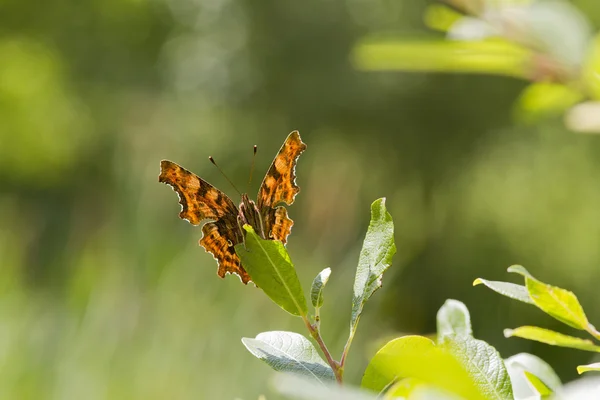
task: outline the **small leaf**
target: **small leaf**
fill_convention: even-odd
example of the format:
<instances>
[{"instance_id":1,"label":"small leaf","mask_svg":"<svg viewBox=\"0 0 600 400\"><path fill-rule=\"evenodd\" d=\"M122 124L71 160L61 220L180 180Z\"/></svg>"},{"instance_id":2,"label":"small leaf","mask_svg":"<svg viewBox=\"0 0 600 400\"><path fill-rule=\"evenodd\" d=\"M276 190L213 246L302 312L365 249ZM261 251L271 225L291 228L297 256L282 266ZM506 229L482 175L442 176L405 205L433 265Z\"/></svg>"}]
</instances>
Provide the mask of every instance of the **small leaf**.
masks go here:
<instances>
[{"instance_id":1,"label":"small leaf","mask_svg":"<svg viewBox=\"0 0 600 400\"><path fill-rule=\"evenodd\" d=\"M490 281L479 278L473 282L473 286L483 284L494 291L507 297L527 303L534 304L529 295L525 286L515 284L507 282L495 281Z\"/></svg>"},{"instance_id":2,"label":"small leaf","mask_svg":"<svg viewBox=\"0 0 600 400\"><path fill-rule=\"evenodd\" d=\"M517 77L529 80L530 72L526 67L532 56L532 52L519 45L499 39L489 40L463 41L435 40L384 40L375 37L364 39L354 46L351 57L354 67L360 70L375 71L429 71L453 73L478 73Z\"/></svg>"},{"instance_id":3,"label":"small leaf","mask_svg":"<svg viewBox=\"0 0 600 400\"><path fill-rule=\"evenodd\" d=\"M462 336L454 335L444 337L443 346L448 349L460 362L469 374L482 394L489 399L500 399L513 400L514 398L510 378L503 361L499 353L494 347L483 341L474 338L470 336Z\"/></svg>"},{"instance_id":4,"label":"small leaf","mask_svg":"<svg viewBox=\"0 0 600 400\"><path fill-rule=\"evenodd\" d=\"M599 371L600 373L600 363L594 363L586 365L581 365L577 367L577 372L580 374L591 371Z\"/></svg>"},{"instance_id":5,"label":"small leaf","mask_svg":"<svg viewBox=\"0 0 600 400\"><path fill-rule=\"evenodd\" d=\"M526 287L533 302L540 309L556 319L572 327L582 330L588 329L590 325L581 305L574 293L564 289L546 284L536 279L522 266L513 266L509 268L509 272L514 272L525 276Z\"/></svg>"},{"instance_id":6,"label":"small leaf","mask_svg":"<svg viewBox=\"0 0 600 400\"><path fill-rule=\"evenodd\" d=\"M535 122L541 118L549 116L560 115L585 97L582 92L564 84L549 82L534 82L527 86L522 92L517 101L515 112L517 118L526 122Z\"/></svg>"},{"instance_id":7,"label":"small leaf","mask_svg":"<svg viewBox=\"0 0 600 400\"><path fill-rule=\"evenodd\" d=\"M258 286L279 306L291 314L299 316L306 315L308 311L306 302L299 279L287 251L281 242L273 240L264 240L255 233L251 226L245 224L246 235L245 242L235 246L235 250L241 260L243 266L246 270L254 283Z\"/></svg>"},{"instance_id":8,"label":"small leaf","mask_svg":"<svg viewBox=\"0 0 600 400\"><path fill-rule=\"evenodd\" d=\"M532 340L551 345L578 349L587 351L600 352L600 346L594 345L594 343L589 340L570 336L546 329L533 326L525 326L513 329L504 329L504 337L517 337Z\"/></svg>"},{"instance_id":9,"label":"small leaf","mask_svg":"<svg viewBox=\"0 0 600 400\"><path fill-rule=\"evenodd\" d=\"M553 391L543 382L536 376L528 371L524 371L525 376L528 381L534 389L542 398L547 397L553 394Z\"/></svg>"},{"instance_id":10,"label":"small leaf","mask_svg":"<svg viewBox=\"0 0 600 400\"><path fill-rule=\"evenodd\" d=\"M472 336L472 331L469 311L465 305L460 301L449 299L444 304L439 310L437 314L437 332L439 340L448 335L468 336Z\"/></svg>"},{"instance_id":11,"label":"small leaf","mask_svg":"<svg viewBox=\"0 0 600 400\"><path fill-rule=\"evenodd\" d=\"M354 330L362 312L364 305L374 292L381 287L383 273L388 269L391 264L392 258L396 251L396 247L394 241L394 227L391 215L387 211L385 205L385 197L374 202L371 206L371 219L359 258L359 262L355 278L353 293L351 325L351 330Z\"/></svg>"},{"instance_id":12,"label":"small leaf","mask_svg":"<svg viewBox=\"0 0 600 400\"><path fill-rule=\"evenodd\" d=\"M308 379L304 377L288 373L278 373L273 380L273 385L276 391L288 398L303 400L379 400L376 394L346 385L342 386L334 383L323 383L315 382L314 379Z\"/></svg>"},{"instance_id":13,"label":"small leaf","mask_svg":"<svg viewBox=\"0 0 600 400\"><path fill-rule=\"evenodd\" d=\"M321 383L335 380L334 374L331 368L324 362L311 342L303 336L294 332L276 331L259 333L255 339L249 338L243 338L242 342L251 353L256 357L260 359L277 371L294 373L307 376Z\"/></svg>"},{"instance_id":14,"label":"small leaf","mask_svg":"<svg viewBox=\"0 0 600 400\"><path fill-rule=\"evenodd\" d=\"M538 357L527 353L520 353L505 360L505 364L509 373L513 387L515 398L519 399L529 397L537 394L532 385L531 381L526 377L525 372L536 376L546 386L553 392L559 391L562 386L560 379L549 364Z\"/></svg>"},{"instance_id":15,"label":"small leaf","mask_svg":"<svg viewBox=\"0 0 600 400\"><path fill-rule=\"evenodd\" d=\"M405 336L391 341L382 347L370 361L363 376L361 386L379 392L387 387L389 383L404 378L413 378L425 383L469 399L485 399L475 385L472 379L457 359L445 349L439 346L429 339L421 336Z\"/></svg>"},{"instance_id":16,"label":"small leaf","mask_svg":"<svg viewBox=\"0 0 600 400\"><path fill-rule=\"evenodd\" d=\"M323 303L323 290L327 283L329 279L331 272L331 268L326 268L317 275L313 281L311 289L311 300L314 307L317 308L321 307Z\"/></svg>"}]
</instances>

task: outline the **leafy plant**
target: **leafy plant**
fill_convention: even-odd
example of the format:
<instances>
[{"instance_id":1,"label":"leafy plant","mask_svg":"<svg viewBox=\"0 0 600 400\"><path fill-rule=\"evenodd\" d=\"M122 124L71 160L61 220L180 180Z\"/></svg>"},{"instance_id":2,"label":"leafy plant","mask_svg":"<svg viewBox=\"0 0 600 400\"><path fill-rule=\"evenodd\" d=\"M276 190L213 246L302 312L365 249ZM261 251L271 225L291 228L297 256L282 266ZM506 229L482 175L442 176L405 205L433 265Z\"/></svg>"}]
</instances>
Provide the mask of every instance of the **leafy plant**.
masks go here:
<instances>
[{"instance_id":1,"label":"leafy plant","mask_svg":"<svg viewBox=\"0 0 600 400\"><path fill-rule=\"evenodd\" d=\"M353 296L348 340L338 361L331 353L322 338L320 328L320 309L326 299L325 290L332 272L328 267L318 274L311 285L310 298L315 312L311 314L301 285L290 257L282 243L262 239L248 226L243 227L247 233L245 244L236 245L236 251L254 282L279 306L292 315L302 318L312 341L299 333L282 331L261 332L254 338L243 338L242 342L251 353L279 373L274 380L274 386L282 395L300 399L348 399L352 400L397 399L449 399L497 400L559 398L568 392L552 368L542 360L531 354L521 353L504 360L493 346L474 337L469 312L465 304L456 300L447 300L437 313L437 335L435 340L423 336L409 335L393 339L381 347L366 366L359 389L344 385L344 371L348 354L366 302L382 284L383 274L390 266L395 252L393 221L385 206L385 199L379 199L371 205L371 220L361 251L353 289ZM542 283L531 276L523 267L513 266L508 271L521 274L526 280L525 286L504 282L496 282L479 279L474 284L483 284L504 295L534 305L566 324L586 331L598 339L600 335L588 321L576 298L571 292ZM600 347L588 340L571 337L536 327L523 327L505 331L506 336L517 336L563 346L598 352ZM593 398L591 388L577 391L578 399ZM597 363L578 367L581 372L600 369Z\"/></svg>"},{"instance_id":2,"label":"leafy plant","mask_svg":"<svg viewBox=\"0 0 600 400\"><path fill-rule=\"evenodd\" d=\"M545 116L566 114L565 121L568 127L574 131L600 133L600 123L596 117L600 108L600 34L594 34L587 18L572 4L561 0L441 0L438 4L429 5L424 16L424 22L431 30L443 32L446 38L432 38L410 39L402 37L392 38L373 35L364 38L355 45L352 57L355 67L365 71L397 70L402 71L430 71L434 72L484 74L507 76L532 82L522 92L515 108L515 117L525 121L533 121Z\"/></svg>"},{"instance_id":3,"label":"leafy plant","mask_svg":"<svg viewBox=\"0 0 600 400\"><path fill-rule=\"evenodd\" d=\"M588 320L586 315L575 294L567 290L541 282L535 278L523 267L519 265L508 267L508 272L516 273L522 275L525 281L525 286L504 282L490 281L479 278L474 281L474 285L482 284L503 295L535 306L552 317L574 328L584 331L600 342L600 333ZM600 345L589 340L562 334L551 330L533 326L524 326L513 329L506 329L503 334L507 337L519 337L561 347L565 347L594 352L600 352ZM591 371L600 371L600 362L576 367L579 373Z\"/></svg>"}]
</instances>

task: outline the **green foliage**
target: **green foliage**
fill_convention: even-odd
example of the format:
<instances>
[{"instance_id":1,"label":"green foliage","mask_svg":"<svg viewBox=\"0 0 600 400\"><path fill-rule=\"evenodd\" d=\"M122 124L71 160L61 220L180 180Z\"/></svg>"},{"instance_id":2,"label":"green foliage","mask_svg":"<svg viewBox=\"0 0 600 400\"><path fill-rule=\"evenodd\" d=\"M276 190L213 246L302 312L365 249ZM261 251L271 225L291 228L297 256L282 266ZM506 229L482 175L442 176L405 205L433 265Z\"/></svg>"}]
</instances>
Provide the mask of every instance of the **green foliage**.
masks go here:
<instances>
[{"instance_id":1,"label":"green foliage","mask_svg":"<svg viewBox=\"0 0 600 400\"><path fill-rule=\"evenodd\" d=\"M371 219L360 255L353 288L352 312L351 319L351 336L355 330L364 306L368 299L372 296L375 291L381 287L383 273L388 269L391 264L392 258L396 252L394 240L394 227L391 215L387 211L385 204L385 199L380 199L371 204Z\"/></svg>"},{"instance_id":2,"label":"green foliage","mask_svg":"<svg viewBox=\"0 0 600 400\"><path fill-rule=\"evenodd\" d=\"M265 240L259 237L249 225L245 225L246 235L245 242L235 246L236 252L240 258L244 267L251 277L253 282L259 287L279 306L291 314L304 317L308 311L306 302L302 288L290 258L283 244L279 241Z\"/></svg>"},{"instance_id":3,"label":"green foliage","mask_svg":"<svg viewBox=\"0 0 600 400\"><path fill-rule=\"evenodd\" d=\"M598 38L594 39L588 18L576 8L565 1L536 0L513 2L455 0L449 3L452 7L434 3L424 12L424 21L432 29L447 33L445 39L382 38L376 34L362 39L354 47L353 60L356 68L367 71L397 70L402 71L428 71L452 73L480 73L515 77L533 82L523 90L515 106L515 116L522 121L538 121L543 118L570 112L571 107L587 100L599 100L600 86L597 72L600 68ZM583 115L571 115L566 122L572 130L600 133L600 122L595 119L591 124L582 122L591 118L591 111Z\"/></svg>"},{"instance_id":4,"label":"green foliage","mask_svg":"<svg viewBox=\"0 0 600 400\"><path fill-rule=\"evenodd\" d=\"M527 353L521 353L505 359L505 364L510 375L514 393L516 398L527 398L539 394L541 390L554 392L559 391L563 384L550 365L538 357Z\"/></svg>"},{"instance_id":5,"label":"green foliage","mask_svg":"<svg viewBox=\"0 0 600 400\"><path fill-rule=\"evenodd\" d=\"M473 336L470 313L465 304L456 300L447 300L437 312L437 342L425 337L412 335L395 338L381 347L369 362L362 377L361 387L371 393L335 385L332 381L342 384L346 358L365 304L372 295L382 284L383 274L389 267L395 251L393 221L385 206L385 199L373 202L371 209L371 220L359 259L355 281L350 334L339 362L335 360L321 337L319 312L323 302L323 292L331 273L329 267L320 272L314 280L311 289L311 301L316 311L312 320L298 304L305 304L302 290L289 256L281 243L261 239L246 225L246 243L236 248L244 266L252 278L273 301L292 314L302 317L311 337L315 340L324 357L319 355L315 346L307 338L297 333L280 331L259 333L255 339L243 338L242 342L251 353L277 371L292 375L277 376L275 386L280 393L298 399L367 399L379 397L384 399L400 397L406 399L434 398L439 399L500 400L547 398L562 390L562 384L550 366L537 357L523 353L504 360L493 346ZM482 284L505 296L534 305L568 325L594 332L574 294L563 289L546 284L536 279L522 266L513 266L508 269L525 277L525 286L509 283L477 279L474 284ZM555 345L591 351L600 351L600 347L588 340L571 337L537 327L523 327L505 331L505 337L516 336ZM579 366L580 372L600 369L597 365Z\"/></svg>"},{"instance_id":6,"label":"green foliage","mask_svg":"<svg viewBox=\"0 0 600 400\"><path fill-rule=\"evenodd\" d=\"M524 276L527 289L530 297L538 308L560 321L577 329L584 330L588 329L590 325L584 312L576 297L572 292L553 286L542 283L529 274L529 273L523 266L512 266L507 271L518 273Z\"/></svg>"},{"instance_id":7,"label":"green foliage","mask_svg":"<svg viewBox=\"0 0 600 400\"><path fill-rule=\"evenodd\" d=\"M577 368L577 372L580 374L591 371L599 371L600 373L600 363L593 363L591 364L578 366Z\"/></svg>"},{"instance_id":8,"label":"green foliage","mask_svg":"<svg viewBox=\"0 0 600 400\"><path fill-rule=\"evenodd\" d=\"M317 275L313 281L311 288L311 300L312 304L316 309L320 308L323 304L323 291L329 279L331 272L331 268L326 268Z\"/></svg>"},{"instance_id":9,"label":"green foliage","mask_svg":"<svg viewBox=\"0 0 600 400\"><path fill-rule=\"evenodd\" d=\"M436 318L438 338L442 338L446 336L454 335L463 336L472 336L472 331L469 311L463 303L449 298L439 310Z\"/></svg>"},{"instance_id":10,"label":"green foliage","mask_svg":"<svg viewBox=\"0 0 600 400\"><path fill-rule=\"evenodd\" d=\"M517 337L532 340L556 346L565 347L589 351L600 352L600 346L595 345L592 341L562 334L551 330L533 326L525 326L512 329L504 329L504 337Z\"/></svg>"},{"instance_id":11,"label":"green foliage","mask_svg":"<svg viewBox=\"0 0 600 400\"><path fill-rule=\"evenodd\" d=\"M525 300L522 293L522 289L514 290L515 285L503 282L490 282L480 279L475 280L475 284L483 283L495 291L508 297L529 303L534 305L547 314L567 325L577 329L586 331L595 339L600 340L600 334L593 325L589 322L585 313L575 294L570 291L544 283L535 278L523 267L519 265L508 267L508 272L516 273L524 277L526 291L530 301ZM566 335L561 333L535 326L524 326L513 329L505 329L503 334L507 337L518 337L556 346L572 348L592 352L600 352L600 346L590 340ZM550 387L557 386L542 379L542 382ZM577 371L584 372L589 370L580 366ZM512 287L512 290L497 290L500 288Z\"/></svg>"},{"instance_id":12,"label":"green foliage","mask_svg":"<svg viewBox=\"0 0 600 400\"><path fill-rule=\"evenodd\" d=\"M259 333L255 339L249 338L243 338L242 342L253 355L262 360L275 370L278 371L288 372L307 376L321 383L335 380L335 376L331 368L322 360L313 344L303 336L294 332L276 331Z\"/></svg>"}]
</instances>

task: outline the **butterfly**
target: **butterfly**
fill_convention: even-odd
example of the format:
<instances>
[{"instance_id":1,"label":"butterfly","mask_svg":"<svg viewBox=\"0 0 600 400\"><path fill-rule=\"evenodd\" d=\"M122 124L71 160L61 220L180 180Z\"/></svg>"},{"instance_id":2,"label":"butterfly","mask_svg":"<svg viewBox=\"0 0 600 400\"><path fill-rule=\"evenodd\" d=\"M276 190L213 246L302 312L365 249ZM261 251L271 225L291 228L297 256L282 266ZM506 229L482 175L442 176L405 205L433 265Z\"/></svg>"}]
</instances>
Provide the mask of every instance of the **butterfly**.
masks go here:
<instances>
[{"instance_id":1,"label":"butterfly","mask_svg":"<svg viewBox=\"0 0 600 400\"><path fill-rule=\"evenodd\" d=\"M223 279L227 273L237 274L245 285L251 280L234 250L234 246L244 241L245 232L241 227L246 224L251 225L256 233L264 239L277 240L285 244L294 222L288 217L286 208L282 204L291 205L301 189L296 185L295 167L299 156L306 148L306 144L302 142L298 131L292 131L286 139L267 172L259 189L256 202L250 200L247 194L242 194L239 207L225 194L193 173L171 161L162 160L159 181L171 186L178 195L181 208L179 216L194 225L198 225L204 220L211 220L202 226L203 236L198 243L218 261L218 275Z\"/></svg>"}]
</instances>

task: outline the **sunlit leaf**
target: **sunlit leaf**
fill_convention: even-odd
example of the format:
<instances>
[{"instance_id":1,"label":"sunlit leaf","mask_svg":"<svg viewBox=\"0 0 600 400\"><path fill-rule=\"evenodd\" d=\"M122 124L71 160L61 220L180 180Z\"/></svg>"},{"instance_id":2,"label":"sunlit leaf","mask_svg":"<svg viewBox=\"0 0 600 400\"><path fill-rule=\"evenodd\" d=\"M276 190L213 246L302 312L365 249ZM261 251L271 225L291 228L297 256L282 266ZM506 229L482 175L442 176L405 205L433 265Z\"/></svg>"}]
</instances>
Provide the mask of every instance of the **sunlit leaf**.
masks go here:
<instances>
[{"instance_id":1,"label":"sunlit leaf","mask_svg":"<svg viewBox=\"0 0 600 400\"><path fill-rule=\"evenodd\" d=\"M389 383L402 378L412 378L470 399L481 399L485 398L478 390L472 378L458 360L447 350L438 346L431 340L421 336L405 336L391 341L382 347L370 361L363 376L361 386L378 392L386 388Z\"/></svg>"},{"instance_id":2,"label":"sunlit leaf","mask_svg":"<svg viewBox=\"0 0 600 400\"><path fill-rule=\"evenodd\" d=\"M510 378L503 361L497 350L486 342L479 340L467 335L451 335L444 338L443 346L448 349L460 362L463 367L470 375L480 392L488 399L497 399L514 400Z\"/></svg>"},{"instance_id":3,"label":"sunlit leaf","mask_svg":"<svg viewBox=\"0 0 600 400\"><path fill-rule=\"evenodd\" d=\"M236 252L240 258L243 266L251 277L252 281L266 293L275 303L288 312L298 316L307 314L307 306L300 282L287 251L281 242L273 240L264 240L255 233L251 226L245 224L246 236L245 242L235 246Z\"/></svg>"},{"instance_id":4,"label":"sunlit leaf","mask_svg":"<svg viewBox=\"0 0 600 400\"><path fill-rule=\"evenodd\" d=\"M515 111L517 119L530 122L535 121L542 117L560 115L570 107L585 98L581 91L563 84L548 82L534 82L526 87L522 92L517 101Z\"/></svg>"},{"instance_id":5,"label":"sunlit leaf","mask_svg":"<svg viewBox=\"0 0 600 400\"><path fill-rule=\"evenodd\" d=\"M391 215L387 211L385 204L385 198L375 201L371 206L371 219L361 251L353 288L353 294L351 324L351 330L355 329L365 304L375 291L381 287L383 274L388 269L391 264L392 258L396 251L396 247L394 241L394 227Z\"/></svg>"},{"instance_id":6,"label":"sunlit leaf","mask_svg":"<svg viewBox=\"0 0 600 400\"><path fill-rule=\"evenodd\" d=\"M445 336L449 335L468 336L472 336L472 331L469 311L465 305L460 301L449 299L444 304L439 310L437 314L437 332L439 340L443 340Z\"/></svg>"},{"instance_id":7,"label":"sunlit leaf","mask_svg":"<svg viewBox=\"0 0 600 400\"><path fill-rule=\"evenodd\" d=\"M600 346L598 346L589 340L570 336L546 329L533 326L525 326L513 329L504 329L504 337L519 337L561 347L566 347L589 351L600 352Z\"/></svg>"},{"instance_id":8,"label":"sunlit leaf","mask_svg":"<svg viewBox=\"0 0 600 400\"><path fill-rule=\"evenodd\" d=\"M473 283L474 286L481 284L483 284L494 291L507 297L527 303L534 304L532 299L530 297L525 286L515 284L507 282L495 281L489 281L484 279L478 278Z\"/></svg>"},{"instance_id":9,"label":"sunlit leaf","mask_svg":"<svg viewBox=\"0 0 600 400\"><path fill-rule=\"evenodd\" d=\"M596 371L600 372L600 363L594 363L586 365L581 365L577 367L577 372L580 374L591 371Z\"/></svg>"},{"instance_id":10,"label":"sunlit leaf","mask_svg":"<svg viewBox=\"0 0 600 400\"><path fill-rule=\"evenodd\" d=\"M543 382L536 376L528 371L524 371L525 376L528 381L537 393L543 398L545 398L553 394L553 391Z\"/></svg>"},{"instance_id":11,"label":"sunlit leaf","mask_svg":"<svg viewBox=\"0 0 600 400\"><path fill-rule=\"evenodd\" d=\"M525 277L526 287L532 300L536 306L551 316L564 323L577 329L586 330L590 324L575 294L567 290L546 284L536 279L522 266L511 266L508 271L520 274Z\"/></svg>"},{"instance_id":12,"label":"sunlit leaf","mask_svg":"<svg viewBox=\"0 0 600 400\"><path fill-rule=\"evenodd\" d=\"M242 342L252 354L266 363L276 371L289 372L306 376L321 383L335 380L334 374L330 366L325 363L312 343L302 335L292 332L278 331L262 332L254 338L243 338Z\"/></svg>"},{"instance_id":13,"label":"sunlit leaf","mask_svg":"<svg viewBox=\"0 0 600 400\"><path fill-rule=\"evenodd\" d=\"M547 387L554 392L558 391L562 385L560 379L549 364L538 357L534 355L526 353L520 353L505 360L505 364L511 378L515 398L519 399L538 394L537 390L533 389L531 381L526 377L525 371L535 376Z\"/></svg>"},{"instance_id":14,"label":"sunlit leaf","mask_svg":"<svg viewBox=\"0 0 600 400\"><path fill-rule=\"evenodd\" d=\"M323 290L327 283L329 279L331 272L331 268L326 268L317 275L313 281L311 289L311 300L314 307L317 308L321 307L323 303Z\"/></svg>"},{"instance_id":15,"label":"sunlit leaf","mask_svg":"<svg viewBox=\"0 0 600 400\"><path fill-rule=\"evenodd\" d=\"M426 8L423 19L426 25L431 29L442 31L447 31L458 21L465 17L464 16L451 8L442 4L432 4Z\"/></svg>"},{"instance_id":16,"label":"sunlit leaf","mask_svg":"<svg viewBox=\"0 0 600 400\"><path fill-rule=\"evenodd\" d=\"M396 40L382 40L373 38L363 40L354 47L352 55L353 64L357 69L369 71L428 71L458 73L477 73L517 77L526 79L530 76L526 66L531 56L530 51L509 42L498 40L468 41Z\"/></svg>"}]
</instances>

